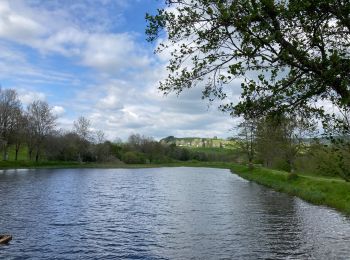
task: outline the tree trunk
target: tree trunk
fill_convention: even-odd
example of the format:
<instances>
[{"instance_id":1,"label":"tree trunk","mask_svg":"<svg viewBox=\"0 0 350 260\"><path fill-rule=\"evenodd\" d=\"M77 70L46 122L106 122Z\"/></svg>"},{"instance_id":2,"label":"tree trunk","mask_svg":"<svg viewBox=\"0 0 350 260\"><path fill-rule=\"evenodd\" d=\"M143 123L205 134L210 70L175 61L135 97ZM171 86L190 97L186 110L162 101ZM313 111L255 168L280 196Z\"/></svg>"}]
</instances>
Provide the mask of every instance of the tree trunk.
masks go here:
<instances>
[{"instance_id":1,"label":"tree trunk","mask_svg":"<svg viewBox=\"0 0 350 260\"><path fill-rule=\"evenodd\" d=\"M294 160L292 159L287 159L287 162L289 166L289 172L293 174L295 173L294 162Z\"/></svg>"},{"instance_id":2,"label":"tree trunk","mask_svg":"<svg viewBox=\"0 0 350 260\"><path fill-rule=\"evenodd\" d=\"M15 161L19 160L18 159L18 155L20 147L20 144L16 144L15 151Z\"/></svg>"},{"instance_id":3,"label":"tree trunk","mask_svg":"<svg viewBox=\"0 0 350 260\"><path fill-rule=\"evenodd\" d=\"M254 168L252 160L252 158L249 158L248 167L251 172Z\"/></svg>"},{"instance_id":4,"label":"tree trunk","mask_svg":"<svg viewBox=\"0 0 350 260\"><path fill-rule=\"evenodd\" d=\"M81 164L83 162L80 152L78 154L78 162Z\"/></svg>"},{"instance_id":5,"label":"tree trunk","mask_svg":"<svg viewBox=\"0 0 350 260\"><path fill-rule=\"evenodd\" d=\"M8 147L6 143L4 143L3 148L3 160L6 161L7 161L8 157L7 150L8 152Z\"/></svg>"},{"instance_id":6,"label":"tree trunk","mask_svg":"<svg viewBox=\"0 0 350 260\"><path fill-rule=\"evenodd\" d=\"M29 159L31 162L32 158L32 153L33 151L30 147L28 151L29 155Z\"/></svg>"}]
</instances>

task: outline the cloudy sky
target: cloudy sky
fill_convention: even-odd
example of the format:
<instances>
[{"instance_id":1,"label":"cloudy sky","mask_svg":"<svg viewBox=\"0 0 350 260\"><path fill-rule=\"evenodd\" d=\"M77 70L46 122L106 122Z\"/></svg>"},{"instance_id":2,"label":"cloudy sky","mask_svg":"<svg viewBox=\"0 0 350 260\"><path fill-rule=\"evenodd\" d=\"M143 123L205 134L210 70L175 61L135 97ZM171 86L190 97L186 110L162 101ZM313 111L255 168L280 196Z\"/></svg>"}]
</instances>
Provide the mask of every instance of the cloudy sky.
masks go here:
<instances>
[{"instance_id":1,"label":"cloudy sky","mask_svg":"<svg viewBox=\"0 0 350 260\"><path fill-rule=\"evenodd\" d=\"M157 90L158 82L166 76L165 67L168 54L155 55L153 51L155 46L146 41L145 30L145 12L154 13L163 3L159 0L49 0L0 0L0 83L3 88L13 88L17 90L24 106L35 99L47 100L59 117L58 126L65 129L70 129L74 121L81 115L91 120L93 129L102 129L110 139L119 137L125 140L131 133L139 133L159 139L171 135L179 137L191 136L212 137L229 137L235 121L227 115L220 112L215 104L211 105L201 99L201 89L193 89L185 92L178 97L174 95L165 96Z\"/></svg>"}]
</instances>

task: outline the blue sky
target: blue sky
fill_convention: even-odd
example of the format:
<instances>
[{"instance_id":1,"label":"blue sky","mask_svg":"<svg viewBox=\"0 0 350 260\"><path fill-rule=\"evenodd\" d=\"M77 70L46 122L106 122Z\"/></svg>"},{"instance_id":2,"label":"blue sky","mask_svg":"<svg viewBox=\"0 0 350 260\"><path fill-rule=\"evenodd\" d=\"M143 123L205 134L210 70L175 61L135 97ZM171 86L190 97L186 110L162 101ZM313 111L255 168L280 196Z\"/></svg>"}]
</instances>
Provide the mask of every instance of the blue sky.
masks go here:
<instances>
[{"instance_id":1,"label":"blue sky","mask_svg":"<svg viewBox=\"0 0 350 260\"><path fill-rule=\"evenodd\" d=\"M206 101L201 100L201 88L186 91L178 97L174 95L163 96L157 89L158 82L167 76L165 69L168 53L154 54L154 45L147 42L144 32L146 27L145 12L154 13L162 4L161 0L102 0L98 1L42 0L0 0L0 83L3 88L13 88L17 90L24 106L36 99L46 100L59 117L58 128L71 129L74 120L83 115L92 122L92 129L102 129L109 139L120 138L125 139L132 133L139 133L159 139L171 135L179 136L228 137L233 126L233 119L219 111L216 105L209 106Z\"/></svg>"}]
</instances>

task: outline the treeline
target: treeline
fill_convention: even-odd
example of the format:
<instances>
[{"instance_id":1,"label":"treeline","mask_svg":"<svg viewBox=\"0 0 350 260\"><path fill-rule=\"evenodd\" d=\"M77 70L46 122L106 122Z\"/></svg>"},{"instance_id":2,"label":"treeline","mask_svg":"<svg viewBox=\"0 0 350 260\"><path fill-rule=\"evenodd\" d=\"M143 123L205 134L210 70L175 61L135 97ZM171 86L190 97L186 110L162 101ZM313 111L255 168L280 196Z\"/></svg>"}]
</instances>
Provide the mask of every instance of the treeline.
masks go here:
<instances>
[{"instance_id":1,"label":"treeline","mask_svg":"<svg viewBox=\"0 0 350 260\"><path fill-rule=\"evenodd\" d=\"M0 146L3 160L9 160L9 149L14 150L14 160L17 161L21 151L26 153L25 160L36 161L36 162L44 160L55 161L78 162L109 162L134 164L157 163L165 163L177 161L182 161L197 160L201 161L226 159L209 153L191 151L184 148L178 147L174 144L163 144L150 137L142 136L138 134L131 134L126 142L117 141L113 142L106 140L105 135L101 130L95 131L91 130L91 122L86 118L81 116L74 122L71 130L57 129L57 117L47 102L39 100L34 101L25 108L19 99L17 92L13 89L0 89Z\"/></svg>"},{"instance_id":2,"label":"treeline","mask_svg":"<svg viewBox=\"0 0 350 260\"><path fill-rule=\"evenodd\" d=\"M292 173L298 172L302 172L310 174L332 176L339 176L343 178L347 181L350 181L350 142L348 131L349 128L343 122L350 122L346 120L348 113L342 114L343 118L335 118L331 119L325 124L321 134L319 132L318 121L309 114L285 114L273 114L258 118L245 118L243 122L238 125L238 134L237 138L241 152L245 155L243 161L247 162L252 168L254 164L260 164L266 167L288 171ZM339 122L341 122L341 128Z\"/></svg>"},{"instance_id":3,"label":"treeline","mask_svg":"<svg viewBox=\"0 0 350 260\"><path fill-rule=\"evenodd\" d=\"M266 167L284 170L291 172L303 172L311 174L333 176L340 176L350 182L350 126L349 113L341 113L342 118L330 118L322 131L324 137L320 138L318 121L307 114L273 114L257 118L252 117L246 118L238 126L238 134L235 138L240 149L189 149L177 146L173 143L158 142L152 138L136 134L131 134L126 142L119 141L113 142L107 140L102 130L92 130L90 121L84 117L79 117L73 124L73 128L69 130L57 129L57 117L47 102L39 100L35 100L26 107L20 102L17 92L13 89L0 89L0 146L3 160L9 160L9 150L14 151L14 160L18 160L20 154L22 155L21 160L40 161L44 160L53 161L78 162L107 162L132 164L163 163L182 161L203 161L246 162L251 166L260 164ZM26 154L24 159L22 153Z\"/></svg>"}]
</instances>

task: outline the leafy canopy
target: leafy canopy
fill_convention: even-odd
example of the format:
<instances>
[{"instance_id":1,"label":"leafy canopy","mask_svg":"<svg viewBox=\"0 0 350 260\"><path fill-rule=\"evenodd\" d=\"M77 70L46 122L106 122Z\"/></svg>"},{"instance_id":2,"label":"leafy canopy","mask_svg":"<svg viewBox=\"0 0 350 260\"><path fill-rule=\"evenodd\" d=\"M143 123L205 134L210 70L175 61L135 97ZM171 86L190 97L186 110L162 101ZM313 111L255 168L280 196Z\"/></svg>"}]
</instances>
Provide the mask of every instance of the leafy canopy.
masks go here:
<instances>
[{"instance_id":1,"label":"leafy canopy","mask_svg":"<svg viewBox=\"0 0 350 260\"><path fill-rule=\"evenodd\" d=\"M192 87L201 82L206 82L203 92L203 97L226 99L235 79L241 82L242 93L238 104L228 103L221 108L238 115L257 114L264 114L272 111L291 110L314 107L317 101L326 100L341 108L350 108L350 1L346 0L202 0L165 0L166 8L158 10L156 15L145 15L149 25L146 30L149 41L163 40L156 51L170 50L171 56L167 69L169 74L166 80L160 83L160 88L164 93L175 92L179 93L184 89ZM317 111L324 112L319 105Z\"/></svg>"}]
</instances>

